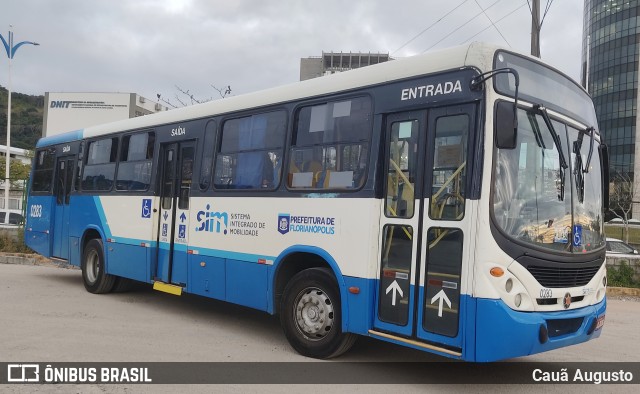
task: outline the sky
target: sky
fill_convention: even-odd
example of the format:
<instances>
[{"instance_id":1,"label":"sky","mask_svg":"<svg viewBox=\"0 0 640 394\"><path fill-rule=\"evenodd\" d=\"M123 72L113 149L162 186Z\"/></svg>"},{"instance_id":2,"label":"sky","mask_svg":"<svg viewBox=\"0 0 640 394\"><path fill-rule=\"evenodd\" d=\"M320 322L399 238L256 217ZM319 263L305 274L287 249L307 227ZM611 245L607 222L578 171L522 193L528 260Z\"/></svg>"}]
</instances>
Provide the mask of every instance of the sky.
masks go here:
<instances>
[{"instance_id":1,"label":"sky","mask_svg":"<svg viewBox=\"0 0 640 394\"><path fill-rule=\"evenodd\" d=\"M16 53L12 63L12 91L36 95L52 92L133 92L155 101L158 94L176 104L175 95L185 98L176 87L187 90L200 100L221 97L211 85L221 88L231 85L233 96L299 81L300 58L319 56L324 52L382 52L400 58L475 41L491 42L522 53L530 53L531 16L527 0L315 0L90 0L3 0L0 9L0 32L6 40L10 28L14 33L14 42L35 41L39 46L23 45ZM580 72L584 0L553 0L543 23L541 37L541 58L578 81ZM8 85L8 58L0 51L0 86ZM540 0L543 12L548 0Z\"/></svg>"}]
</instances>

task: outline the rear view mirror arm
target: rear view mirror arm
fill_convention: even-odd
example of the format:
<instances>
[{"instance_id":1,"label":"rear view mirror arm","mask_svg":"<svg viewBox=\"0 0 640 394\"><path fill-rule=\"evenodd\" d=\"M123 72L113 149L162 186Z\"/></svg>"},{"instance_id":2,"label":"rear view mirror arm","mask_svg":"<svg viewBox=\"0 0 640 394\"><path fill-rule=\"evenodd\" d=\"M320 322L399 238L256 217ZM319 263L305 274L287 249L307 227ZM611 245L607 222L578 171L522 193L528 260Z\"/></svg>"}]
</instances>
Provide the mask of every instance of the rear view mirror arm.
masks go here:
<instances>
[{"instance_id":1,"label":"rear view mirror arm","mask_svg":"<svg viewBox=\"0 0 640 394\"><path fill-rule=\"evenodd\" d=\"M520 82L518 71L512 68L502 68L489 71L481 74L473 78L470 83L470 89L474 91L480 90L483 86L483 83L489 79L499 74L507 73L513 75L515 80L515 93L513 110L514 122L514 132L516 132L518 127L517 115L517 111L519 91L519 80Z\"/></svg>"}]
</instances>

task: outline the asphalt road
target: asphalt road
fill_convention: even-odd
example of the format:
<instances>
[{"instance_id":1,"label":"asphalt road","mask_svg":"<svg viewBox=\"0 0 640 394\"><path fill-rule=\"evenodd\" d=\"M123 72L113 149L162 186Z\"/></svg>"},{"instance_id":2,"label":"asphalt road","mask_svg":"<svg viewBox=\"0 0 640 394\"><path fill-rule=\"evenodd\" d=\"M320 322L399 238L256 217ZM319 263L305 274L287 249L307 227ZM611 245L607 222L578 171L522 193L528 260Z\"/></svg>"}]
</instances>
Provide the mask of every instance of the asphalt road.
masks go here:
<instances>
[{"instance_id":1,"label":"asphalt road","mask_svg":"<svg viewBox=\"0 0 640 394\"><path fill-rule=\"evenodd\" d=\"M166 361L235 362L306 362L311 361L294 352L287 343L276 317L238 306L194 296L177 297L151 290L149 286L141 285L131 292L100 295L88 294L83 287L80 271L55 267L0 264L0 362L162 362ZM515 362L529 361L544 362L555 368L565 362L586 361L640 361L640 343L638 332L640 325L640 302L610 299L604 331L599 339L583 344L510 361ZM441 357L367 338L360 338L354 347L337 361L362 361L388 363L401 361L418 362L447 361ZM171 385L44 385L40 386L0 385L0 392L175 392L178 387ZM221 392L267 392L300 391L325 393L328 389L320 385L212 385L180 386L178 391ZM425 392L425 385L332 385L330 392ZM631 386L576 386L546 385L544 392L580 393L598 388L599 392L630 392ZM433 386L434 391L512 392L515 388L509 385L457 386ZM541 392L543 386L529 384L516 387L519 392Z\"/></svg>"}]
</instances>

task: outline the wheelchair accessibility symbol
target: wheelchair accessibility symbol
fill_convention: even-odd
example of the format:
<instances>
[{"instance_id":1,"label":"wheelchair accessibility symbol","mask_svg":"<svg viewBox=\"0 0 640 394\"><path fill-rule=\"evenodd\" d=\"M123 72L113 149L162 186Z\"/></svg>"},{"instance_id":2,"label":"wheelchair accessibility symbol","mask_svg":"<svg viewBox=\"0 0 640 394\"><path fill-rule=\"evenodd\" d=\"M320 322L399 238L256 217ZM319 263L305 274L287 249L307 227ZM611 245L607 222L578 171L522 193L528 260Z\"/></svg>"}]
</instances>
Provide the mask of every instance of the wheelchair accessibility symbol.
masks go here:
<instances>
[{"instance_id":1,"label":"wheelchair accessibility symbol","mask_svg":"<svg viewBox=\"0 0 640 394\"><path fill-rule=\"evenodd\" d=\"M142 202L141 217L144 218L150 218L151 216L151 199L143 199Z\"/></svg>"},{"instance_id":2,"label":"wheelchair accessibility symbol","mask_svg":"<svg viewBox=\"0 0 640 394\"><path fill-rule=\"evenodd\" d=\"M582 225L574 225L573 228L573 246L580 246L582 243Z\"/></svg>"}]
</instances>

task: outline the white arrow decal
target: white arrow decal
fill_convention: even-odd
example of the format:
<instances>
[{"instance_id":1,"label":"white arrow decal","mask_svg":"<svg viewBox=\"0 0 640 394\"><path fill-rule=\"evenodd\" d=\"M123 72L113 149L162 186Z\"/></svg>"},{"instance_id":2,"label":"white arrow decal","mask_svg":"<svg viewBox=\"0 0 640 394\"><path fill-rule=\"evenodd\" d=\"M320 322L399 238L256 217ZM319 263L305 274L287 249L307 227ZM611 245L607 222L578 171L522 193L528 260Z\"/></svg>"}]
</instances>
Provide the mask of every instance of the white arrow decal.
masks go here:
<instances>
[{"instance_id":1,"label":"white arrow decal","mask_svg":"<svg viewBox=\"0 0 640 394\"><path fill-rule=\"evenodd\" d=\"M386 294L388 294L391 290L392 292L392 306L396 306L396 295L398 292L401 298L403 297L403 292L400 287L400 286L395 279L391 284L386 290Z\"/></svg>"},{"instance_id":2,"label":"white arrow decal","mask_svg":"<svg viewBox=\"0 0 640 394\"><path fill-rule=\"evenodd\" d=\"M432 298L431 303L432 304L437 301L439 300L439 305L438 316L442 318L443 302L446 302L449 308L451 308L451 303L443 289Z\"/></svg>"}]
</instances>

